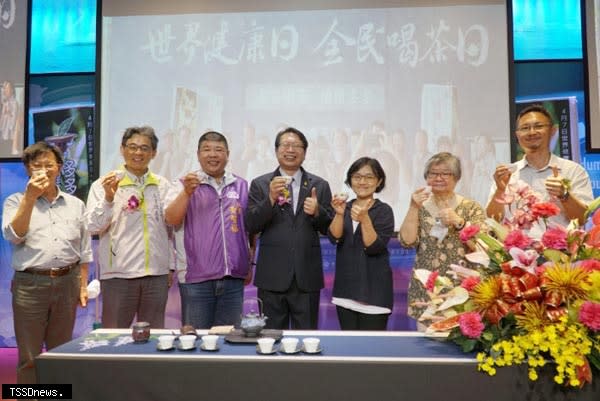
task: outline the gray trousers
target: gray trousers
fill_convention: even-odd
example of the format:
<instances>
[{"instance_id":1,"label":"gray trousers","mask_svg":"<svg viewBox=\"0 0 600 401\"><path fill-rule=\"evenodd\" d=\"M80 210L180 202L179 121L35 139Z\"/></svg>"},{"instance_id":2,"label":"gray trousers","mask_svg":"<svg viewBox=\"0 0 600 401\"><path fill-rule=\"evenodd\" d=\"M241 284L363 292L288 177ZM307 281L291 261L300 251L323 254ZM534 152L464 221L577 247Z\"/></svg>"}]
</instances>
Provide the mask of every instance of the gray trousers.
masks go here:
<instances>
[{"instance_id":1,"label":"gray trousers","mask_svg":"<svg viewBox=\"0 0 600 401\"><path fill-rule=\"evenodd\" d=\"M102 306L102 328L126 328L130 326L137 314L137 321L149 322L152 328L164 328L165 312L168 294L168 274L156 276L148 276L139 278L127 279L117 278L101 280Z\"/></svg>"},{"instance_id":2,"label":"gray trousers","mask_svg":"<svg viewBox=\"0 0 600 401\"><path fill-rule=\"evenodd\" d=\"M80 268L75 268L65 275L58 277L53 277L22 272L15 272L11 285L14 326L18 350L17 383L22 384L31 384L36 383L36 375L34 361L35 357L41 353L44 344L48 350L71 340L75 321L80 292Z\"/></svg>"}]
</instances>

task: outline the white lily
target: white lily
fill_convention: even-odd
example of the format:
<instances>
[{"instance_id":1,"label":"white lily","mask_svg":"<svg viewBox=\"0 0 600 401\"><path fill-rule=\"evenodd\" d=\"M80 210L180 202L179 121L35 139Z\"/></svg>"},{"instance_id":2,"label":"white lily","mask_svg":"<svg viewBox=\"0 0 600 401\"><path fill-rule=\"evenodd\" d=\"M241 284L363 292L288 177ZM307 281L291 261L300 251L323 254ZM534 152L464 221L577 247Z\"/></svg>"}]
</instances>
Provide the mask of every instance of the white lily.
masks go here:
<instances>
[{"instance_id":1,"label":"white lily","mask_svg":"<svg viewBox=\"0 0 600 401\"><path fill-rule=\"evenodd\" d=\"M484 267L488 267L490 263L490 259L487 253L483 251L475 251L477 252L470 253L465 255L465 258L470 262L483 265Z\"/></svg>"},{"instance_id":2,"label":"white lily","mask_svg":"<svg viewBox=\"0 0 600 401\"><path fill-rule=\"evenodd\" d=\"M438 310L442 311L452 307L458 305L462 304L468 300L469 296L468 291L464 288L460 287L456 287L446 294L447 299L438 307ZM452 310L453 314L457 312Z\"/></svg>"}]
</instances>

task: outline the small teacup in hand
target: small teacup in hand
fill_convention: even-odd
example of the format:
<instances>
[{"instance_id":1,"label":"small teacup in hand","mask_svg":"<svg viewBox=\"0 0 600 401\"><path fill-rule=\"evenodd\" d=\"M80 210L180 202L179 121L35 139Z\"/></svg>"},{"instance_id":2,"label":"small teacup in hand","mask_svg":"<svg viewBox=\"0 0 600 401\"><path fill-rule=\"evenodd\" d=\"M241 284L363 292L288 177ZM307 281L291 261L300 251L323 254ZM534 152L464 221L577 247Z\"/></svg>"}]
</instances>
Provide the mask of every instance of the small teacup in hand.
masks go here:
<instances>
[{"instance_id":1,"label":"small teacup in hand","mask_svg":"<svg viewBox=\"0 0 600 401\"><path fill-rule=\"evenodd\" d=\"M126 173L122 170L114 170L113 172L116 180L119 181L120 181L124 178L125 174Z\"/></svg>"},{"instance_id":2,"label":"small teacup in hand","mask_svg":"<svg viewBox=\"0 0 600 401\"><path fill-rule=\"evenodd\" d=\"M338 192L340 193L336 193L333 195L335 199L339 199L345 201L349 198L349 194L345 192Z\"/></svg>"}]
</instances>

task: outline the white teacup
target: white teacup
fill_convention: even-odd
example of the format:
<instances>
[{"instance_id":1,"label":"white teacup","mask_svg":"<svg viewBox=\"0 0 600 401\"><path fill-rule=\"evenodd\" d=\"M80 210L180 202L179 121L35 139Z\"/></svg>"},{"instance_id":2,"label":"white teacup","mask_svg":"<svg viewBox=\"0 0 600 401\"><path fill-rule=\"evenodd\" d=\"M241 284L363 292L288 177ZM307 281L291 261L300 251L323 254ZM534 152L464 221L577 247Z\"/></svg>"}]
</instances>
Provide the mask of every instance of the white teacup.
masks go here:
<instances>
[{"instance_id":1,"label":"white teacup","mask_svg":"<svg viewBox=\"0 0 600 401\"><path fill-rule=\"evenodd\" d=\"M290 185L292 181L293 176L281 176L285 181L285 185Z\"/></svg>"},{"instance_id":2,"label":"white teacup","mask_svg":"<svg viewBox=\"0 0 600 401\"><path fill-rule=\"evenodd\" d=\"M195 346L196 336L194 335L181 335L183 336L179 336L180 346L181 348L186 349L192 348Z\"/></svg>"},{"instance_id":3,"label":"white teacup","mask_svg":"<svg viewBox=\"0 0 600 401\"><path fill-rule=\"evenodd\" d=\"M348 197L349 199L349 194L345 192L341 192L333 194L334 198L340 199L344 201L347 201Z\"/></svg>"},{"instance_id":4,"label":"white teacup","mask_svg":"<svg viewBox=\"0 0 600 401\"><path fill-rule=\"evenodd\" d=\"M32 170L31 174L32 178L35 178L39 176L46 176L47 174L47 170L43 169L39 169L35 170Z\"/></svg>"},{"instance_id":5,"label":"white teacup","mask_svg":"<svg viewBox=\"0 0 600 401\"><path fill-rule=\"evenodd\" d=\"M208 350L212 350L216 349L219 336L217 335L205 335L203 336L202 337L202 344L204 348Z\"/></svg>"},{"instance_id":6,"label":"white teacup","mask_svg":"<svg viewBox=\"0 0 600 401\"><path fill-rule=\"evenodd\" d=\"M164 349L168 349L173 347L173 343L176 337L177 336L171 335L162 335L158 337L159 346Z\"/></svg>"},{"instance_id":7,"label":"white teacup","mask_svg":"<svg viewBox=\"0 0 600 401\"><path fill-rule=\"evenodd\" d=\"M265 353L270 353L273 351L273 347L275 340L274 338L264 337L257 340L260 351L260 352Z\"/></svg>"},{"instance_id":8,"label":"white teacup","mask_svg":"<svg viewBox=\"0 0 600 401\"><path fill-rule=\"evenodd\" d=\"M282 348L283 346L283 351L287 353L291 353L296 352L299 340L300 339L291 337L286 337L281 340Z\"/></svg>"},{"instance_id":9,"label":"white teacup","mask_svg":"<svg viewBox=\"0 0 600 401\"><path fill-rule=\"evenodd\" d=\"M304 351L308 353L314 353L318 352L320 342L319 338L308 337L303 339L303 341Z\"/></svg>"},{"instance_id":10,"label":"white teacup","mask_svg":"<svg viewBox=\"0 0 600 401\"><path fill-rule=\"evenodd\" d=\"M208 176L205 172L201 171L198 171L197 174L197 176L200 182L203 183L207 183L208 181Z\"/></svg>"},{"instance_id":11,"label":"white teacup","mask_svg":"<svg viewBox=\"0 0 600 401\"><path fill-rule=\"evenodd\" d=\"M121 181L124 177L125 175L125 171L121 170L114 170L115 177L117 181Z\"/></svg>"}]
</instances>

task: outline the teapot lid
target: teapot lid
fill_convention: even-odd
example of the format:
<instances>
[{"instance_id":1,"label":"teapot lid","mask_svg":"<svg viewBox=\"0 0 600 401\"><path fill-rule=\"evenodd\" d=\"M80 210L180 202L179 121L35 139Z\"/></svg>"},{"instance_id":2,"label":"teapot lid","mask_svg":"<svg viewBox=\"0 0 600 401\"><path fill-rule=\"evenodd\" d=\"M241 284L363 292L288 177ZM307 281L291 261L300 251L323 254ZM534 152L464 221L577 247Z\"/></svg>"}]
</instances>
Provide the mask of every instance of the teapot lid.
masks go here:
<instances>
[{"instance_id":1,"label":"teapot lid","mask_svg":"<svg viewBox=\"0 0 600 401\"><path fill-rule=\"evenodd\" d=\"M263 316L258 314L258 313L253 310L249 310L251 311L242 317L248 319L256 318L259 319L263 318Z\"/></svg>"}]
</instances>

